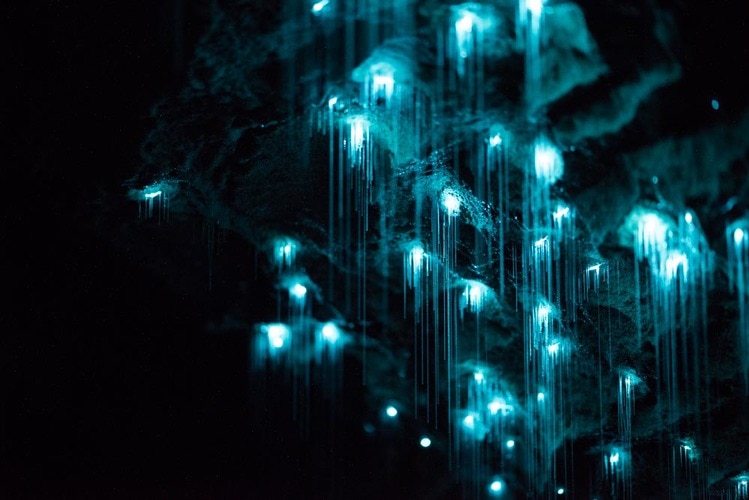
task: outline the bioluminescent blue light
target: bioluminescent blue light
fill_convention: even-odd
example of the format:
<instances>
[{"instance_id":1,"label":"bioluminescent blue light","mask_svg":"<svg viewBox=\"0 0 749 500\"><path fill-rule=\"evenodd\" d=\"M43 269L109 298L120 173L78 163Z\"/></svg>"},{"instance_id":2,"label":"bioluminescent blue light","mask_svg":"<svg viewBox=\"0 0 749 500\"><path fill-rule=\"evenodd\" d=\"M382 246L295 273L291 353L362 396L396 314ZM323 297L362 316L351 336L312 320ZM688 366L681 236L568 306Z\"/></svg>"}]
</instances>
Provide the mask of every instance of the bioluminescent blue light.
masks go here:
<instances>
[{"instance_id":1,"label":"bioluminescent blue light","mask_svg":"<svg viewBox=\"0 0 749 500\"><path fill-rule=\"evenodd\" d=\"M539 402L543 402L545 399L545 395L543 392L539 392L537 395L537 401Z\"/></svg>"},{"instance_id":2,"label":"bioluminescent blue light","mask_svg":"<svg viewBox=\"0 0 749 500\"><path fill-rule=\"evenodd\" d=\"M323 339L329 343L333 344L337 343L341 336L340 330L336 324L331 322L327 322L329 323L324 324L321 330L321 334Z\"/></svg>"},{"instance_id":3,"label":"bioluminescent blue light","mask_svg":"<svg viewBox=\"0 0 749 500\"><path fill-rule=\"evenodd\" d=\"M489 138L489 145L492 147L497 147L501 145L502 143L502 139L500 134L496 132L496 134Z\"/></svg>"},{"instance_id":4,"label":"bioluminescent blue light","mask_svg":"<svg viewBox=\"0 0 749 500\"><path fill-rule=\"evenodd\" d=\"M745 236L745 235L744 231L740 228L736 228L733 234L734 242L736 245L740 245L743 240Z\"/></svg>"},{"instance_id":5,"label":"bioluminescent blue light","mask_svg":"<svg viewBox=\"0 0 749 500\"><path fill-rule=\"evenodd\" d=\"M370 122L364 116L354 116L349 119L350 131L350 148L354 151L359 151L363 149L365 143L369 137Z\"/></svg>"},{"instance_id":6,"label":"bioluminescent blue light","mask_svg":"<svg viewBox=\"0 0 749 500\"><path fill-rule=\"evenodd\" d=\"M395 82L395 69L390 63L380 63L372 66L370 70L370 76L372 87L372 96L377 97L384 97L386 101L389 101L393 95Z\"/></svg>"},{"instance_id":7,"label":"bioluminescent blue light","mask_svg":"<svg viewBox=\"0 0 749 500\"><path fill-rule=\"evenodd\" d=\"M313 5L311 10L313 14L319 15L323 10L329 3L330 0L321 0L313 4Z\"/></svg>"},{"instance_id":8,"label":"bioluminescent blue light","mask_svg":"<svg viewBox=\"0 0 749 500\"><path fill-rule=\"evenodd\" d=\"M280 270L288 269L294 266L298 245L296 242L288 238L281 237L283 238L277 238L273 243L273 260L276 267Z\"/></svg>"},{"instance_id":9,"label":"bioluminescent blue light","mask_svg":"<svg viewBox=\"0 0 749 500\"><path fill-rule=\"evenodd\" d=\"M425 436L421 438L419 443L421 447L426 448L430 447L432 443L432 442L430 438Z\"/></svg>"},{"instance_id":10,"label":"bioluminescent blue light","mask_svg":"<svg viewBox=\"0 0 749 500\"><path fill-rule=\"evenodd\" d=\"M494 398L487 406L491 415L496 415L501 412L502 416L506 416L511 413L514 409L514 407L506 402L506 400L502 398Z\"/></svg>"},{"instance_id":11,"label":"bioluminescent blue light","mask_svg":"<svg viewBox=\"0 0 749 500\"><path fill-rule=\"evenodd\" d=\"M562 219L570 214L570 208L564 205L559 205L553 214L553 219L554 217L555 222L559 223Z\"/></svg>"},{"instance_id":12,"label":"bioluminescent blue light","mask_svg":"<svg viewBox=\"0 0 749 500\"><path fill-rule=\"evenodd\" d=\"M329 99L328 104L329 109L332 110L338 102L338 97L334 96Z\"/></svg>"},{"instance_id":13,"label":"bioluminescent blue light","mask_svg":"<svg viewBox=\"0 0 749 500\"><path fill-rule=\"evenodd\" d=\"M302 299L306 296L307 290L305 286L300 283L295 283L289 290L290 294L297 299Z\"/></svg>"},{"instance_id":14,"label":"bioluminescent blue light","mask_svg":"<svg viewBox=\"0 0 749 500\"><path fill-rule=\"evenodd\" d=\"M468 429L470 430L474 430L476 425L476 418L477 418L475 414L471 413L471 414L466 415L463 420L463 426Z\"/></svg>"},{"instance_id":15,"label":"bioluminescent blue light","mask_svg":"<svg viewBox=\"0 0 749 500\"><path fill-rule=\"evenodd\" d=\"M718 100L714 99L711 100L711 105L712 109L717 111L719 109L720 105Z\"/></svg>"},{"instance_id":16,"label":"bioluminescent blue light","mask_svg":"<svg viewBox=\"0 0 749 500\"><path fill-rule=\"evenodd\" d=\"M267 336L270 347L274 349L280 349L285 346L290 336L290 329L286 325L278 323L263 326Z\"/></svg>"},{"instance_id":17,"label":"bioluminescent blue light","mask_svg":"<svg viewBox=\"0 0 749 500\"><path fill-rule=\"evenodd\" d=\"M550 185L555 183L564 174L564 164L563 159L558 149L546 141L541 140L536 143L534 150L534 162L536 177L541 180Z\"/></svg>"},{"instance_id":18,"label":"bioluminescent blue light","mask_svg":"<svg viewBox=\"0 0 749 500\"><path fill-rule=\"evenodd\" d=\"M482 310L487 297L491 291L487 286L480 282L473 280L466 280L466 286L461 298L461 304L463 308L469 307L470 311L474 313L480 312Z\"/></svg>"},{"instance_id":19,"label":"bioluminescent blue light","mask_svg":"<svg viewBox=\"0 0 749 500\"><path fill-rule=\"evenodd\" d=\"M388 417L393 418L397 416L398 414L398 410L393 406L391 405L386 408L385 412Z\"/></svg>"},{"instance_id":20,"label":"bioluminescent blue light","mask_svg":"<svg viewBox=\"0 0 749 500\"><path fill-rule=\"evenodd\" d=\"M508 439L505 444L506 448L511 449L513 449L515 446L515 441L512 439Z\"/></svg>"},{"instance_id":21,"label":"bioluminescent blue light","mask_svg":"<svg viewBox=\"0 0 749 500\"><path fill-rule=\"evenodd\" d=\"M503 484L501 480L497 479L494 479L489 485L488 490L489 488L489 493L493 496L498 496L501 492L503 488Z\"/></svg>"},{"instance_id":22,"label":"bioluminescent blue light","mask_svg":"<svg viewBox=\"0 0 749 500\"><path fill-rule=\"evenodd\" d=\"M544 237L539 239L534 242L534 247L539 248L541 248L545 246L545 245L548 241L548 237Z\"/></svg>"},{"instance_id":23,"label":"bioluminescent blue light","mask_svg":"<svg viewBox=\"0 0 749 500\"><path fill-rule=\"evenodd\" d=\"M611 465L616 464L619 462L620 458L620 456L618 452L614 453L612 453L609 457L609 461Z\"/></svg>"},{"instance_id":24,"label":"bioluminescent blue light","mask_svg":"<svg viewBox=\"0 0 749 500\"><path fill-rule=\"evenodd\" d=\"M441 195L440 201L443 208L448 216L457 216L460 212L461 202L457 195L451 190L444 190Z\"/></svg>"},{"instance_id":25,"label":"bioluminescent blue light","mask_svg":"<svg viewBox=\"0 0 749 500\"><path fill-rule=\"evenodd\" d=\"M688 224L692 224L693 220L693 215L690 213L692 212L686 212L684 216L685 222Z\"/></svg>"},{"instance_id":26,"label":"bioluminescent blue light","mask_svg":"<svg viewBox=\"0 0 749 500\"><path fill-rule=\"evenodd\" d=\"M565 489L562 487L561 487L557 489L557 494L559 495L563 495L565 493Z\"/></svg>"},{"instance_id":27,"label":"bioluminescent blue light","mask_svg":"<svg viewBox=\"0 0 749 500\"><path fill-rule=\"evenodd\" d=\"M526 6L528 10L532 15L536 16L540 16L543 10L544 0L526 0Z\"/></svg>"},{"instance_id":28,"label":"bioluminescent blue light","mask_svg":"<svg viewBox=\"0 0 749 500\"><path fill-rule=\"evenodd\" d=\"M476 371L474 374L474 378L475 382L480 384L484 382L486 380L482 371Z\"/></svg>"},{"instance_id":29,"label":"bioluminescent blue light","mask_svg":"<svg viewBox=\"0 0 749 500\"><path fill-rule=\"evenodd\" d=\"M547 350L550 355L554 355L558 353L560 348L560 342L556 342L547 346Z\"/></svg>"},{"instance_id":30,"label":"bioluminescent blue light","mask_svg":"<svg viewBox=\"0 0 749 500\"><path fill-rule=\"evenodd\" d=\"M146 199L152 199L162 194L162 191L158 191L146 193L144 195Z\"/></svg>"}]
</instances>

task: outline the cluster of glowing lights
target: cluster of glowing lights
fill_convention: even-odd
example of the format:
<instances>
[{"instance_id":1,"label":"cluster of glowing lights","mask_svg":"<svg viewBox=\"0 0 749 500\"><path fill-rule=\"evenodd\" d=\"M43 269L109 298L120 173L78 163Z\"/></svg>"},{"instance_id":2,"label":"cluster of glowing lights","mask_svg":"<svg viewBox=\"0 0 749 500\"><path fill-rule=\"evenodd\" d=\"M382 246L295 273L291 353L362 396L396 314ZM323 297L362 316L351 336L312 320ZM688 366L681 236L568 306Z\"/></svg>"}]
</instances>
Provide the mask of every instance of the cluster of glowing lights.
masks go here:
<instances>
[{"instance_id":1,"label":"cluster of glowing lights","mask_svg":"<svg viewBox=\"0 0 749 500\"><path fill-rule=\"evenodd\" d=\"M265 325L261 328L267 336L269 346L274 350L284 349L287 345L291 335L291 331L287 325L279 323L274 323L272 324Z\"/></svg>"}]
</instances>

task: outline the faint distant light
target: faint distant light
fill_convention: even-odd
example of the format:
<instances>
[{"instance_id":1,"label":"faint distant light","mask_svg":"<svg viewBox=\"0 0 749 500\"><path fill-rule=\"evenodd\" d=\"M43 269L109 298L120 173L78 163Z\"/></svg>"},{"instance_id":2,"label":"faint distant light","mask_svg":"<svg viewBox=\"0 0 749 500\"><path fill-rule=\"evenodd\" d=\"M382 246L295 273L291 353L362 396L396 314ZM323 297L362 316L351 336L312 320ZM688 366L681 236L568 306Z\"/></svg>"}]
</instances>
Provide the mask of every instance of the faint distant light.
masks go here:
<instances>
[{"instance_id":1,"label":"faint distant light","mask_svg":"<svg viewBox=\"0 0 749 500\"><path fill-rule=\"evenodd\" d=\"M312 6L312 13L317 15L317 14L321 13L324 8L329 4L329 0L321 0L317 2Z\"/></svg>"},{"instance_id":2,"label":"faint distant light","mask_svg":"<svg viewBox=\"0 0 749 500\"><path fill-rule=\"evenodd\" d=\"M446 212L450 216L455 216L459 214L461 205L460 200L451 190L446 190L442 192L440 201Z\"/></svg>"},{"instance_id":3,"label":"faint distant light","mask_svg":"<svg viewBox=\"0 0 749 500\"><path fill-rule=\"evenodd\" d=\"M543 392L539 392L537 395L537 401L539 402L543 402L545 399L545 395Z\"/></svg>"},{"instance_id":4,"label":"faint distant light","mask_svg":"<svg viewBox=\"0 0 749 500\"><path fill-rule=\"evenodd\" d=\"M334 323L330 322L324 325L321 330L322 336L328 343L335 344L339 340L340 336L340 332L337 326Z\"/></svg>"},{"instance_id":5,"label":"faint distant light","mask_svg":"<svg viewBox=\"0 0 749 500\"><path fill-rule=\"evenodd\" d=\"M495 147L499 146L502 142L501 135L498 133L496 134L490 138L489 142L490 146Z\"/></svg>"},{"instance_id":6,"label":"faint distant light","mask_svg":"<svg viewBox=\"0 0 749 500\"><path fill-rule=\"evenodd\" d=\"M684 216L685 221L687 224L691 224L693 220L693 217L691 213L690 212L686 212Z\"/></svg>"},{"instance_id":7,"label":"faint distant light","mask_svg":"<svg viewBox=\"0 0 749 500\"><path fill-rule=\"evenodd\" d=\"M363 426L363 430L368 434L373 434L376 430L375 426L373 424L369 423L365 423Z\"/></svg>"},{"instance_id":8,"label":"faint distant light","mask_svg":"<svg viewBox=\"0 0 749 500\"><path fill-rule=\"evenodd\" d=\"M561 487L557 489L557 494L559 495L563 495L565 493L565 489L562 487Z\"/></svg>"},{"instance_id":9,"label":"faint distant light","mask_svg":"<svg viewBox=\"0 0 749 500\"><path fill-rule=\"evenodd\" d=\"M336 96L329 98L328 105L331 110L332 110L337 103L338 101L338 97Z\"/></svg>"},{"instance_id":10,"label":"faint distant light","mask_svg":"<svg viewBox=\"0 0 749 500\"><path fill-rule=\"evenodd\" d=\"M737 245L741 244L742 240L743 240L745 235L743 230L741 228L737 228L734 232L733 237L734 235L734 241L736 245Z\"/></svg>"},{"instance_id":11,"label":"faint distant light","mask_svg":"<svg viewBox=\"0 0 749 500\"><path fill-rule=\"evenodd\" d=\"M478 383L482 383L485 379L484 375L482 371L478 371L474 373L474 380Z\"/></svg>"},{"instance_id":12,"label":"faint distant light","mask_svg":"<svg viewBox=\"0 0 749 500\"><path fill-rule=\"evenodd\" d=\"M305 296L307 292L307 288L301 284L297 283L291 287L290 292L291 295L298 299L303 299Z\"/></svg>"},{"instance_id":13,"label":"faint distant light","mask_svg":"<svg viewBox=\"0 0 749 500\"><path fill-rule=\"evenodd\" d=\"M398 411L395 407L391 405L386 408L386 415L389 417L393 418L397 416L398 412Z\"/></svg>"},{"instance_id":14,"label":"faint distant light","mask_svg":"<svg viewBox=\"0 0 749 500\"><path fill-rule=\"evenodd\" d=\"M720 105L719 101L715 99L712 99L711 102L712 109L717 111L719 109Z\"/></svg>"},{"instance_id":15,"label":"faint distant light","mask_svg":"<svg viewBox=\"0 0 749 500\"><path fill-rule=\"evenodd\" d=\"M508 449L513 449L515 445L515 441L511 439L508 439L505 444Z\"/></svg>"},{"instance_id":16,"label":"faint distant light","mask_svg":"<svg viewBox=\"0 0 749 500\"><path fill-rule=\"evenodd\" d=\"M543 0L527 0L527 8L533 15L538 16L540 15L543 9Z\"/></svg>"},{"instance_id":17,"label":"faint distant light","mask_svg":"<svg viewBox=\"0 0 749 500\"><path fill-rule=\"evenodd\" d=\"M162 191L155 191L157 192L146 193L145 196L146 199L152 199L162 194Z\"/></svg>"},{"instance_id":18,"label":"faint distant light","mask_svg":"<svg viewBox=\"0 0 749 500\"><path fill-rule=\"evenodd\" d=\"M426 448L430 447L432 442L430 438L428 437L422 437L420 441L420 446L424 448Z\"/></svg>"}]
</instances>

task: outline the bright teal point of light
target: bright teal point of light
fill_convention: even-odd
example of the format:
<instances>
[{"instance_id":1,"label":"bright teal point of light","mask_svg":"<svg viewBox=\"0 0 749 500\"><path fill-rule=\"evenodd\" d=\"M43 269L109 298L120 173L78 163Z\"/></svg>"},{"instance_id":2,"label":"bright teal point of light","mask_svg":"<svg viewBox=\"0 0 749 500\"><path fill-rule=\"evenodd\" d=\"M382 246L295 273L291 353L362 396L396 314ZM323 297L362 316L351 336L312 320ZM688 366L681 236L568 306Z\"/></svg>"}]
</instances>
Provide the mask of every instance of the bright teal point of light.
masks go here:
<instances>
[{"instance_id":1,"label":"bright teal point of light","mask_svg":"<svg viewBox=\"0 0 749 500\"><path fill-rule=\"evenodd\" d=\"M463 425L467 428L473 430L475 427L476 422L475 421L475 416L472 414L468 414L463 420Z\"/></svg>"},{"instance_id":2,"label":"bright teal point of light","mask_svg":"<svg viewBox=\"0 0 749 500\"><path fill-rule=\"evenodd\" d=\"M719 101L715 100L717 99L712 99L711 102L712 109L716 110L716 111L718 110L720 106Z\"/></svg>"},{"instance_id":3,"label":"bright teal point of light","mask_svg":"<svg viewBox=\"0 0 749 500\"><path fill-rule=\"evenodd\" d=\"M162 191L158 191L154 192L146 193L145 196L146 199L152 199L162 194Z\"/></svg>"},{"instance_id":4,"label":"bright teal point of light","mask_svg":"<svg viewBox=\"0 0 749 500\"><path fill-rule=\"evenodd\" d=\"M422 437L420 441L420 446L424 448L426 448L430 447L432 442L430 438L428 437Z\"/></svg>"},{"instance_id":5,"label":"bright teal point of light","mask_svg":"<svg viewBox=\"0 0 749 500\"><path fill-rule=\"evenodd\" d=\"M693 217L691 213L690 212L686 212L684 216L685 221L687 224L691 224L693 220Z\"/></svg>"},{"instance_id":6,"label":"bright teal point of light","mask_svg":"<svg viewBox=\"0 0 749 500\"><path fill-rule=\"evenodd\" d=\"M609 460L610 464L617 464L619 461L620 457L618 452L616 452L609 457Z\"/></svg>"},{"instance_id":7,"label":"bright teal point of light","mask_svg":"<svg viewBox=\"0 0 749 500\"><path fill-rule=\"evenodd\" d=\"M734 232L733 236L735 244L737 245L741 244L742 240L744 239L745 235L744 231L740 228L737 228Z\"/></svg>"},{"instance_id":8,"label":"bright teal point of light","mask_svg":"<svg viewBox=\"0 0 749 500\"><path fill-rule=\"evenodd\" d=\"M307 289L306 287L299 283L297 283L291 287L290 292L291 295L298 299L302 299L306 296Z\"/></svg>"},{"instance_id":9,"label":"bright teal point of light","mask_svg":"<svg viewBox=\"0 0 749 500\"><path fill-rule=\"evenodd\" d=\"M557 489L557 494L559 495L563 495L565 493L565 489L562 487L561 487Z\"/></svg>"},{"instance_id":10,"label":"bright teal point of light","mask_svg":"<svg viewBox=\"0 0 749 500\"><path fill-rule=\"evenodd\" d=\"M327 342L331 344L335 344L340 338L340 331L334 323L330 322L325 324L322 328L321 332L322 336Z\"/></svg>"},{"instance_id":11,"label":"bright teal point of light","mask_svg":"<svg viewBox=\"0 0 749 500\"><path fill-rule=\"evenodd\" d=\"M497 133L489 139L489 142L490 146L495 147L499 146L502 142L502 141L501 137L499 133Z\"/></svg>"},{"instance_id":12,"label":"bright teal point of light","mask_svg":"<svg viewBox=\"0 0 749 500\"><path fill-rule=\"evenodd\" d=\"M397 416L398 412L398 411L395 407L391 405L386 408L386 415L389 417L393 418Z\"/></svg>"},{"instance_id":13,"label":"bright teal point of light","mask_svg":"<svg viewBox=\"0 0 749 500\"><path fill-rule=\"evenodd\" d=\"M484 375L482 371L478 371L474 373L474 378L475 382L480 383L482 383L484 380Z\"/></svg>"},{"instance_id":14,"label":"bright teal point of light","mask_svg":"<svg viewBox=\"0 0 749 500\"><path fill-rule=\"evenodd\" d=\"M461 205L460 200L453 192L449 190L444 190L441 195L441 203L446 212L450 216L455 216L459 214Z\"/></svg>"},{"instance_id":15,"label":"bright teal point of light","mask_svg":"<svg viewBox=\"0 0 749 500\"><path fill-rule=\"evenodd\" d=\"M314 14L318 14L329 4L329 0L321 0L317 2L312 6L312 11Z\"/></svg>"},{"instance_id":16,"label":"bright teal point of light","mask_svg":"<svg viewBox=\"0 0 749 500\"><path fill-rule=\"evenodd\" d=\"M494 496L496 496L500 494L503 487L503 484L501 480L495 479L489 485L489 492Z\"/></svg>"},{"instance_id":17,"label":"bright teal point of light","mask_svg":"<svg viewBox=\"0 0 749 500\"><path fill-rule=\"evenodd\" d=\"M515 445L515 441L511 439L508 439L505 444L508 449L513 449Z\"/></svg>"},{"instance_id":18,"label":"bright teal point of light","mask_svg":"<svg viewBox=\"0 0 749 500\"><path fill-rule=\"evenodd\" d=\"M543 402L545 399L545 395L543 392L539 392L537 395L537 401L539 402Z\"/></svg>"}]
</instances>

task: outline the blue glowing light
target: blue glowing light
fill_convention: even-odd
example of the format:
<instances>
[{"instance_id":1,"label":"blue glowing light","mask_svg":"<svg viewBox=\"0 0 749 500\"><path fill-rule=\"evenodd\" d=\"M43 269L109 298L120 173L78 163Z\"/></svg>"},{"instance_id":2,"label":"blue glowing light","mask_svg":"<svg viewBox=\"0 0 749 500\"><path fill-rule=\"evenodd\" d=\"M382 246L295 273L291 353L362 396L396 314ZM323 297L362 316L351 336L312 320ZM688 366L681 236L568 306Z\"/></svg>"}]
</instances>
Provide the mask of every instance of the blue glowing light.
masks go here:
<instances>
[{"instance_id":1,"label":"blue glowing light","mask_svg":"<svg viewBox=\"0 0 749 500\"><path fill-rule=\"evenodd\" d=\"M736 245L740 245L745 236L745 235L744 231L740 228L736 228L733 234L734 241Z\"/></svg>"},{"instance_id":2,"label":"blue glowing light","mask_svg":"<svg viewBox=\"0 0 749 500\"><path fill-rule=\"evenodd\" d=\"M441 195L441 203L444 209L448 216L457 216L460 212L460 208L461 204L460 200L453 191L449 190L444 190Z\"/></svg>"},{"instance_id":3,"label":"blue glowing light","mask_svg":"<svg viewBox=\"0 0 749 500\"><path fill-rule=\"evenodd\" d=\"M561 487L557 489L557 494L559 495L563 495L565 493L565 489L562 487Z\"/></svg>"},{"instance_id":4,"label":"blue glowing light","mask_svg":"<svg viewBox=\"0 0 749 500\"><path fill-rule=\"evenodd\" d=\"M500 494L503 488L503 484L501 480L497 479L494 479L489 485L489 493L494 496L496 496Z\"/></svg>"},{"instance_id":5,"label":"blue glowing light","mask_svg":"<svg viewBox=\"0 0 749 500\"><path fill-rule=\"evenodd\" d=\"M537 401L539 402L543 402L545 399L545 395L543 392L539 392L537 395Z\"/></svg>"},{"instance_id":6,"label":"blue glowing light","mask_svg":"<svg viewBox=\"0 0 749 500\"><path fill-rule=\"evenodd\" d=\"M323 10L329 3L329 0L320 0L313 5L311 10L313 14L319 15Z\"/></svg>"},{"instance_id":7,"label":"blue glowing light","mask_svg":"<svg viewBox=\"0 0 749 500\"><path fill-rule=\"evenodd\" d=\"M511 439L510 439L506 441L505 446L509 449L513 449L515 445L515 441Z\"/></svg>"},{"instance_id":8,"label":"blue glowing light","mask_svg":"<svg viewBox=\"0 0 749 500\"><path fill-rule=\"evenodd\" d=\"M152 199L161 195L162 193L163 192L159 190L159 191L147 193L145 193L145 198L148 199Z\"/></svg>"},{"instance_id":9,"label":"blue glowing light","mask_svg":"<svg viewBox=\"0 0 749 500\"><path fill-rule=\"evenodd\" d=\"M611 454L609 458L609 462L613 465L618 463L620 459L620 456L618 452Z\"/></svg>"},{"instance_id":10,"label":"blue glowing light","mask_svg":"<svg viewBox=\"0 0 749 500\"><path fill-rule=\"evenodd\" d=\"M711 105L712 109L717 111L719 109L720 105L718 100L714 99L711 100Z\"/></svg>"},{"instance_id":11,"label":"blue glowing light","mask_svg":"<svg viewBox=\"0 0 749 500\"><path fill-rule=\"evenodd\" d=\"M303 285L299 283L296 283L290 288L289 293L294 297L298 299L303 299L305 296L307 292L307 288Z\"/></svg>"},{"instance_id":12,"label":"blue glowing light","mask_svg":"<svg viewBox=\"0 0 749 500\"><path fill-rule=\"evenodd\" d=\"M489 145L492 147L497 147L502 144L502 139L499 133L498 133L494 135L489 139Z\"/></svg>"},{"instance_id":13,"label":"blue glowing light","mask_svg":"<svg viewBox=\"0 0 749 500\"><path fill-rule=\"evenodd\" d=\"M284 347L290 336L290 330L286 325L278 323L263 326L265 331L271 348L276 350Z\"/></svg>"},{"instance_id":14,"label":"blue glowing light","mask_svg":"<svg viewBox=\"0 0 749 500\"><path fill-rule=\"evenodd\" d=\"M502 415L506 416L511 413L514 409L514 407L506 402L504 398L496 398L488 404L488 408L491 414L492 415L496 415L501 411Z\"/></svg>"},{"instance_id":15,"label":"blue glowing light","mask_svg":"<svg viewBox=\"0 0 749 500\"><path fill-rule=\"evenodd\" d=\"M397 416L398 412L398 410L393 406L391 405L386 408L385 412L388 417L393 418Z\"/></svg>"},{"instance_id":16,"label":"blue glowing light","mask_svg":"<svg viewBox=\"0 0 749 500\"><path fill-rule=\"evenodd\" d=\"M420 441L420 446L424 448L427 448L431 446L432 442L430 438L425 436L426 437L422 437Z\"/></svg>"},{"instance_id":17,"label":"blue glowing light","mask_svg":"<svg viewBox=\"0 0 749 500\"><path fill-rule=\"evenodd\" d=\"M534 153L534 160L536 177L543 180L548 184L553 184L564 174L564 163L561 154L554 146L542 140L536 143Z\"/></svg>"},{"instance_id":18,"label":"blue glowing light","mask_svg":"<svg viewBox=\"0 0 749 500\"><path fill-rule=\"evenodd\" d=\"M543 9L544 0L528 0L526 5L528 10L532 15L536 16L540 16Z\"/></svg>"},{"instance_id":19,"label":"blue glowing light","mask_svg":"<svg viewBox=\"0 0 749 500\"><path fill-rule=\"evenodd\" d=\"M476 383L482 383L485 379L484 375L482 371L476 371L474 374L474 379Z\"/></svg>"},{"instance_id":20,"label":"blue glowing light","mask_svg":"<svg viewBox=\"0 0 749 500\"><path fill-rule=\"evenodd\" d=\"M341 336L339 328L332 322L329 322L322 326L321 332L322 338L326 341L331 344L337 343Z\"/></svg>"}]
</instances>

